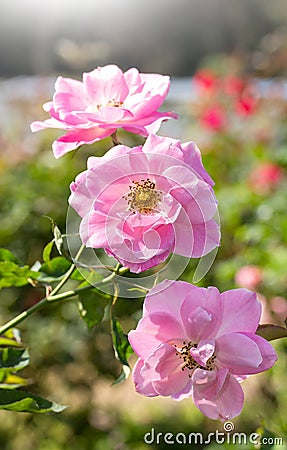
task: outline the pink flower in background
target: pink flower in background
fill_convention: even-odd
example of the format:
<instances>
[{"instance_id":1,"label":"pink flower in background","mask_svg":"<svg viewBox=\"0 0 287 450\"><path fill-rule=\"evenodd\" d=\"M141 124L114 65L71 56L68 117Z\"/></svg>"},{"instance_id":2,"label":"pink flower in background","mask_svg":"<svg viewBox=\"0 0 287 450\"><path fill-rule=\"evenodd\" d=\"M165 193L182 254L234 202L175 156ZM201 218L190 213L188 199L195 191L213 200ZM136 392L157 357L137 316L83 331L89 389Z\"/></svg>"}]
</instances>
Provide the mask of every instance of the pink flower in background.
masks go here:
<instances>
[{"instance_id":1,"label":"pink flower in background","mask_svg":"<svg viewBox=\"0 0 287 450\"><path fill-rule=\"evenodd\" d=\"M218 104L219 105L214 105L209 107L204 110L200 118L201 124L206 128L216 131L221 131L226 128L227 121L227 117L226 112L223 107L222 107Z\"/></svg>"},{"instance_id":2,"label":"pink flower in background","mask_svg":"<svg viewBox=\"0 0 287 450\"><path fill-rule=\"evenodd\" d=\"M256 110L258 102L258 98L255 88L250 79L241 78L235 75L218 76L214 71L205 69L197 72L193 78L193 84L199 100L197 110L198 118L202 126L216 132L224 132L231 129L236 116L245 117L251 116ZM234 123L238 122L238 118Z\"/></svg>"},{"instance_id":3,"label":"pink flower in background","mask_svg":"<svg viewBox=\"0 0 287 450\"><path fill-rule=\"evenodd\" d=\"M265 195L271 192L283 178L283 171L281 167L276 164L267 162L268 163L263 163L254 168L249 177L249 181L251 189L257 194L261 195Z\"/></svg>"},{"instance_id":4,"label":"pink flower in background","mask_svg":"<svg viewBox=\"0 0 287 450\"><path fill-rule=\"evenodd\" d=\"M151 290L145 299L142 318L135 329L128 334L130 343L139 358L133 370L133 377L137 392L147 396L169 396L177 400L192 397L195 404L208 418L226 420L239 415L243 407L244 395L239 383L250 374L254 374L267 370L275 363L277 356L272 346L263 338L255 334L261 314L261 306L256 298L256 294L244 289L237 289L221 293L214 287L202 288L180 281L173 282L166 280Z\"/></svg>"},{"instance_id":5,"label":"pink flower in background","mask_svg":"<svg viewBox=\"0 0 287 450\"><path fill-rule=\"evenodd\" d=\"M80 235L83 242L87 247L104 248L107 254L113 256L123 265L138 273L165 261L171 252L184 256L197 258L206 254L219 245L220 237L219 226L213 218L217 211L217 203L212 188L213 182L203 167L199 150L193 142L182 144L174 139L154 135L150 135L143 146L131 148L121 145L114 147L101 158L91 157L88 161L88 169L79 175L71 186L72 193L69 202L82 219L80 227Z\"/></svg>"},{"instance_id":6,"label":"pink flower in background","mask_svg":"<svg viewBox=\"0 0 287 450\"><path fill-rule=\"evenodd\" d=\"M174 112L159 112L158 108L162 105L168 92L170 81L169 77L156 74L147 74L139 73L137 69L133 68L124 73L115 65L108 65L103 67L99 67L91 72L83 74L83 82L68 78L58 77L55 84L56 91L53 100L43 105L44 110L50 114L50 118L42 122L36 121L31 124L32 132L48 128L58 128L67 132L53 143L54 156L58 158L84 144L90 144L111 135L119 128L139 134L145 137L150 133L157 133L162 121L172 118L178 118Z\"/></svg>"},{"instance_id":7,"label":"pink flower in background","mask_svg":"<svg viewBox=\"0 0 287 450\"><path fill-rule=\"evenodd\" d=\"M195 85L195 88L199 89L201 94L202 93L207 94L207 93L211 93L216 89L218 88L219 83L219 79L213 71L208 69L202 69L197 71L194 75L192 80Z\"/></svg>"},{"instance_id":8,"label":"pink flower in background","mask_svg":"<svg viewBox=\"0 0 287 450\"><path fill-rule=\"evenodd\" d=\"M261 269L257 266L253 265L248 265L241 268L240 268L236 274L235 279L236 284L241 287L244 287L248 289L255 289L258 284L262 282L262 273Z\"/></svg>"},{"instance_id":9,"label":"pink flower in background","mask_svg":"<svg viewBox=\"0 0 287 450\"><path fill-rule=\"evenodd\" d=\"M284 298L279 296L275 296L277 297L273 297L270 301L270 304L272 312L274 313L276 318L280 321L284 323L286 321L287 315L287 300Z\"/></svg>"},{"instance_id":10,"label":"pink flower in background","mask_svg":"<svg viewBox=\"0 0 287 450\"><path fill-rule=\"evenodd\" d=\"M243 79L237 76L229 75L230 76L226 76L223 80L223 86L225 93L229 95L229 96L233 96L237 97L240 96L244 88L244 83Z\"/></svg>"},{"instance_id":11,"label":"pink flower in background","mask_svg":"<svg viewBox=\"0 0 287 450\"><path fill-rule=\"evenodd\" d=\"M238 115L246 117L251 115L255 112L257 105L257 98L253 95L252 94L247 92L243 92L242 94L237 100L235 104L235 111Z\"/></svg>"}]
</instances>

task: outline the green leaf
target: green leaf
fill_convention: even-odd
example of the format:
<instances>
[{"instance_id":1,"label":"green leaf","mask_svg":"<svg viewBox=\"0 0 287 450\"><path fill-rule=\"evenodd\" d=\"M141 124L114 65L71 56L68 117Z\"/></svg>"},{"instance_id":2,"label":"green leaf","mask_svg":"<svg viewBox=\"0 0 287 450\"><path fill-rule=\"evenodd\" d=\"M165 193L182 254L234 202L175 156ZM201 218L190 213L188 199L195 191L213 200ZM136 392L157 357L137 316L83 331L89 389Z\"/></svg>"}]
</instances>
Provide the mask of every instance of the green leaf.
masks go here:
<instances>
[{"instance_id":1,"label":"green leaf","mask_svg":"<svg viewBox=\"0 0 287 450\"><path fill-rule=\"evenodd\" d=\"M9 260L7 261L0 261L0 289L14 286L17 287L25 286L29 283L29 279L37 279L39 275L38 273L30 270L28 266L19 267L15 262Z\"/></svg>"},{"instance_id":2,"label":"green leaf","mask_svg":"<svg viewBox=\"0 0 287 450\"><path fill-rule=\"evenodd\" d=\"M127 379L130 373L130 367L127 361L129 357L133 352L132 348L129 343L127 335L123 331L121 326L118 320L114 318L113 314L111 314L111 327L113 343L114 350L116 358L122 363L123 367L122 371L120 375L117 380L115 380L114 384L117 384Z\"/></svg>"},{"instance_id":3,"label":"green leaf","mask_svg":"<svg viewBox=\"0 0 287 450\"><path fill-rule=\"evenodd\" d=\"M25 386L30 383L29 382L28 380L13 374L8 374L7 376L2 378L0 384L0 389L16 389L16 388Z\"/></svg>"},{"instance_id":4,"label":"green leaf","mask_svg":"<svg viewBox=\"0 0 287 450\"><path fill-rule=\"evenodd\" d=\"M0 350L0 389L15 389L19 387L27 385L28 381L19 376L15 373L25 368L29 363L29 354L27 349L23 348L15 348L15 346L22 346L19 333L17 329L9 329L4 335L0 337L0 344L5 345L10 345L10 347L2 348Z\"/></svg>"},{"instance_id":5,"label":"green leaf","mask_svg":"<svg viewBox=\"0 0 287 450\"><path fill-rule=\"evenodd\" d=\"M23 265L21 261L16 257L8 250L3 248L0 248L0 261L9 261L13 262L18 265L20 266Z\"/></svg>"},{"instance_id":6,"label":"green leaf","mask_svg":"<svg viewBox=\"0 0 287 450\"><path fill-rule=\"evenodd\" d=\"M78 304L79 312L82 318L85 322L89 329L90 330L96 325L101 322L104 316L105 310L107 306L111 300L111 296L100 291L94 288L93 290L80 294Z\"/></svg>"},{"instance_id":7,"label":"green leaf","mask_svg":"<svg viewBox=\"0 0 287 450\"><path fill-rule=\"evenodd\" d=\"M9 346L18 347L22 346L23 345L19 342L13 339L8 338L1 336L0 337L0 346L5 347Z\"/></svg>"},{"instance_id":8,"label":"green leaf","mask_svg":"<svg viewBox=\"0 0 287 450\"><path fill-rule=\"evenodd\" d=\"M59 281L64 275L70 267L71 263L67 261L64 257L56 257L50 260L50 261L43 264L40 269L40 274L38 278L38 282L43 282L50 283L55 281Z\"/></svg>"},{"instance_id":9,"label":"green leaf","mask_svg":"<svg viewBox=\"0 0 287 450\"><path fill-rule=\"evenodd\" d=\"M0 373L13 372L21 370L29 364L29 353L27 349L21 349L9 347L0 350Z\"/></svg>"},{"instance_id":10,"label":"green leaf","mask_svg":"<svg viewBox=\"0 0 287 450\"><path fill-rule=\"evenodd\" d=\"M16 390L17 388L26 386L30 381L19 376L17 372L28 366L29 362L29 353L27 349L23 348L15 348L15 345L22 346L20 334L16 328L11 328L0 337L0 343L4 345L8 344L13 346L11 347L0 348L0 409L22 412L34 412L41 413L53 411L58 412L62 411L65 407L56 403L49 401L38 396L21 390Z\"/></svg>"},{"instance_id":11,"label":"green leaf","mask_svg":"<svg viewBox=\"0 0 287 450\"><path fill-rule=\"evenodd\" d=\"M2 337L15 341L21 346L23 345L21 341L21 335L20 331L16 328L11 328L5 332L2 336Z\"/></svg>"},{"instance_id":12,"label":"green leaf","mask_svg":"<svg viewBox=\"0 0 287 450\"><path fill-rule=\"evenodd\" d=\"M0 389L0 409L15 411L20 412L42 413L51 412L59 412L65 409L67 407L50 401L42 398L38 396L25 391L5 389Z\"/></svg>"},{"instance_id":13,"label":"green leaf","mask_svg":"<svg viewBox=\"0 0 287 450\"><path fill-rule=\"evenodd\" d=\"M27 265L23 265L21 261L12 254L9 250L1 248L0 251L0 289L4 288L13 287L19 287L27 285L31 279L37 279L39 275L38 273L30 269Z\"/></svg>"},{"instance_id":14,"label":"green leaf","mask_svg":"<svg viewBox=\"0 0 287 450\"><path fill-rule=\"evenodd\" d=\"M103 275L102 275L91 268L87 269L76 269L71 276L71 279L83 282L78 286L79 288L93 284L103 279Z\"/></svg>"},{"instance_id":15,"label":"green leaf","mask_svg":"<svg viewBox=\"0 0 287 450\"><path fill-rule=\"evenodd\" d=\"M269 341L281 338L287 337L287 328L271 324L263 324L258 326L256 333L258 335Z\"/></svg>"},{"instance_id":16,"label":"green leaf","mask_svg":"<svg viewBox=\"0 0 287 450\"><path fill-rule=\"evenodd\" d=\"M70 278L74 280L80 281L84 281L86 279L82 273L82 269L80 272L78 269L75 269Z\"/></svg>"},{"instance_id":17,"label":"green leaf","mask_svg":"<svg viewBox=\"0 0 287 450\"><path fill-rule=\"evenodd\" d=\"M51 252L54 244L54 240L52 240L44 247L43 254L43 259L44 263L49 263L50 259Z\"/></svg>"},{"instance_id":18,"label":"green leaf","mask_svg":"<svg viewBox=\"0 0 287 450\"><path fill-rule=\"evenodd\" d=\"M10 329L6 331L3 335L0 335L0 351L2 350L1 347L23 347L23 345L21 341L21 336L19 330L15 328L10 328Z\"/></svg>"}]
</instances>

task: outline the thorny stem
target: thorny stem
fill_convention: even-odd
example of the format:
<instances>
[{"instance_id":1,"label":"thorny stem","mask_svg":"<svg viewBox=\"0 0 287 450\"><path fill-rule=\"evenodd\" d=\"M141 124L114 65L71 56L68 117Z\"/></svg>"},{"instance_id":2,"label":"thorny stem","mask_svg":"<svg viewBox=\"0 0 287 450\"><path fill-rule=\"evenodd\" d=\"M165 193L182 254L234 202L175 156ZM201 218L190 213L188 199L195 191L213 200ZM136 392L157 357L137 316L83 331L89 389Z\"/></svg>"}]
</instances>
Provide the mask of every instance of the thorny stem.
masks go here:
<instances>
[{"instance_id":1,"label":"thorny stem","mask_svg":"<svg viewBox=\"0 0 287 450\"><path fill-rule=\"evenodd\" d=\"M69 278L75 268L75 264L74 263L67 272L64 277L52 292L47 296L42 299L36 304L21 313L5 324L0 328L0 334L4 333L11 328L14 327L36 312L42 309L46 306L51 303L69 299L85 291L91 290L91 289L103 286L110 283L117 275L122 274L128 271L130 269L123 267L121 269L119 264L110 275L94 284L71 290L58 294L59 291Z\"/></svg>"}]
</instances>

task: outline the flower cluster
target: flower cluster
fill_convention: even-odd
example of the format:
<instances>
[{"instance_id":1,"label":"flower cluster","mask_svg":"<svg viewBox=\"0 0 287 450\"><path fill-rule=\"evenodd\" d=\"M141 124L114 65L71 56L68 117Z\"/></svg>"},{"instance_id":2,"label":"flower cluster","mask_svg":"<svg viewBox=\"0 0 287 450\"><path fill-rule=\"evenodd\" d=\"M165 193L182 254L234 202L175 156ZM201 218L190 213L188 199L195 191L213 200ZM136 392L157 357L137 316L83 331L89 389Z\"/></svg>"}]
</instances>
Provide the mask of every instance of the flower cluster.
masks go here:
<instances>
[{"instance_id":1,"label":"flower cluster","mask_svg":"<svg viewBox=\"0 0 287 450\"><path fill-rule=\"evenodd\" d=\"M166 261L171 253L191 258L200 258L219 246L220 232L217 216L217 203L213 190L213 181L203 166L200 152L194 142L182 143L178 140L156 135L162 121L178 116L173 112L158 112L169 89L169 77L155 74L140 74L136 68L123 73L116 65L109 65L84 74L82 81L59 77L56 82L56 91L52 101L45 104L44 108L50 115L49 119L32 123L32 131L50 127L65 130L65 134L54 142L53 149L56 159L83 144L90 144L111 135L116 144L115 133L119 127L147 138L144 144L132 148L119 144L112 148L102 157L93 156L88 159L87 170L79 174L71 185L70 205L81 218L79 234L84 246L96 249L103 248L107 254L134 273L140 273ZM243 403L243 392L239 383L247 376L269 369L276 361L276 353L268 342L256 333L262 309L254 294L246 289L238 289L220 294L216 287L200 288L184 282L167 280L152 288L144 301L143 316L136 329L129 333L129 342L139 358L134 368L133 375L137 392L147 396L170 396L176 400L191 397L198 408L209 418L225 420L240 414ZM251 98L237 79L227 80L225 88L234 99L238 113L249 114L252 109ZM201 74L197 81L205 91L217 89L217 81L207 74ZM219 128L225 119L211 111L206 119L214 127Z\"/></svg>"},{"instance_id":2,"label":"flower cluster","mask_svg":"<svg viewBox=\"0 0 287 450\"><path fill-rule=\"evenodd\" d=\"M202 126L214 131L223 131L229 128L231 120L229 116L234 115L243 118L251 116L255 111L257 107L257 97L251 84L239 77L234 75L228 75L222 78L218 76L211 70L204 69L197 72L193 78L193 83L200 95L199 118Z\"/></svg>"}]
</instances>

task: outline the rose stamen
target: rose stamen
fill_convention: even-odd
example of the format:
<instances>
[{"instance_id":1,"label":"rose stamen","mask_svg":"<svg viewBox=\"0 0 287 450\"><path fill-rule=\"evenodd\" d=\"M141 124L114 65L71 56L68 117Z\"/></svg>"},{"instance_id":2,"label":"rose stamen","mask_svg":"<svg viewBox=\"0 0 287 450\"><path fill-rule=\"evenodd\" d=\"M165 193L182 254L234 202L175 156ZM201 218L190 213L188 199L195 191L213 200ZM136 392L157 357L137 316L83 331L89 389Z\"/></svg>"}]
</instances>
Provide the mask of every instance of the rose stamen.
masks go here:
<instances>
[{"instance_id":1,"label":"rose stamen","mask_svg":"<svg viewBox=\"0 0 287 450\"><path fill-rule=\"evenodd\" d=\"M190 352L191 348L197 348L197 344L193 343L190 340L187 344L184 340L182 348L179 348L175 343L174 346L176 349L176 355L181 359L183 359L183 365L181 368L182 372L186 369L187 369L192 372L197 368L199 368L203 370L212 371L215 367L215 361L216 357L214 353L207 361L205 366L200 365L199 363L195 361ZM192 374L191 372L188 377L191 378Z\"/></svg>"},{"instance_id":2,"label":"rose stamen","mask_svg":"<svg viewBox=\"0 0 287 450\"><path fill-rule=\"evenodd\" d=\"M127 201L129 208L134 214L138 212L142 214L149 214L153 213L161 200L161 192L156 190L156 184L148 178L146 180L136 181L132 181L132 185L129 186L130 192L126 195L122 197Z\"/></svg>"},{"instance_id":3,"label":"rose stamen","mask_svg":"<svg viewBox=\"0 0 287 450\"><path fill-rule=\"evenodd\" d=\"M105 106L110 106L118 108L123 108L124 104L122 101L116 101L115 99L111 99L113 100L109 100L106 104L103 105ZM98 110L103 106L102 104L98 104L97 107Z\"/></svg>"}]
</instances>

